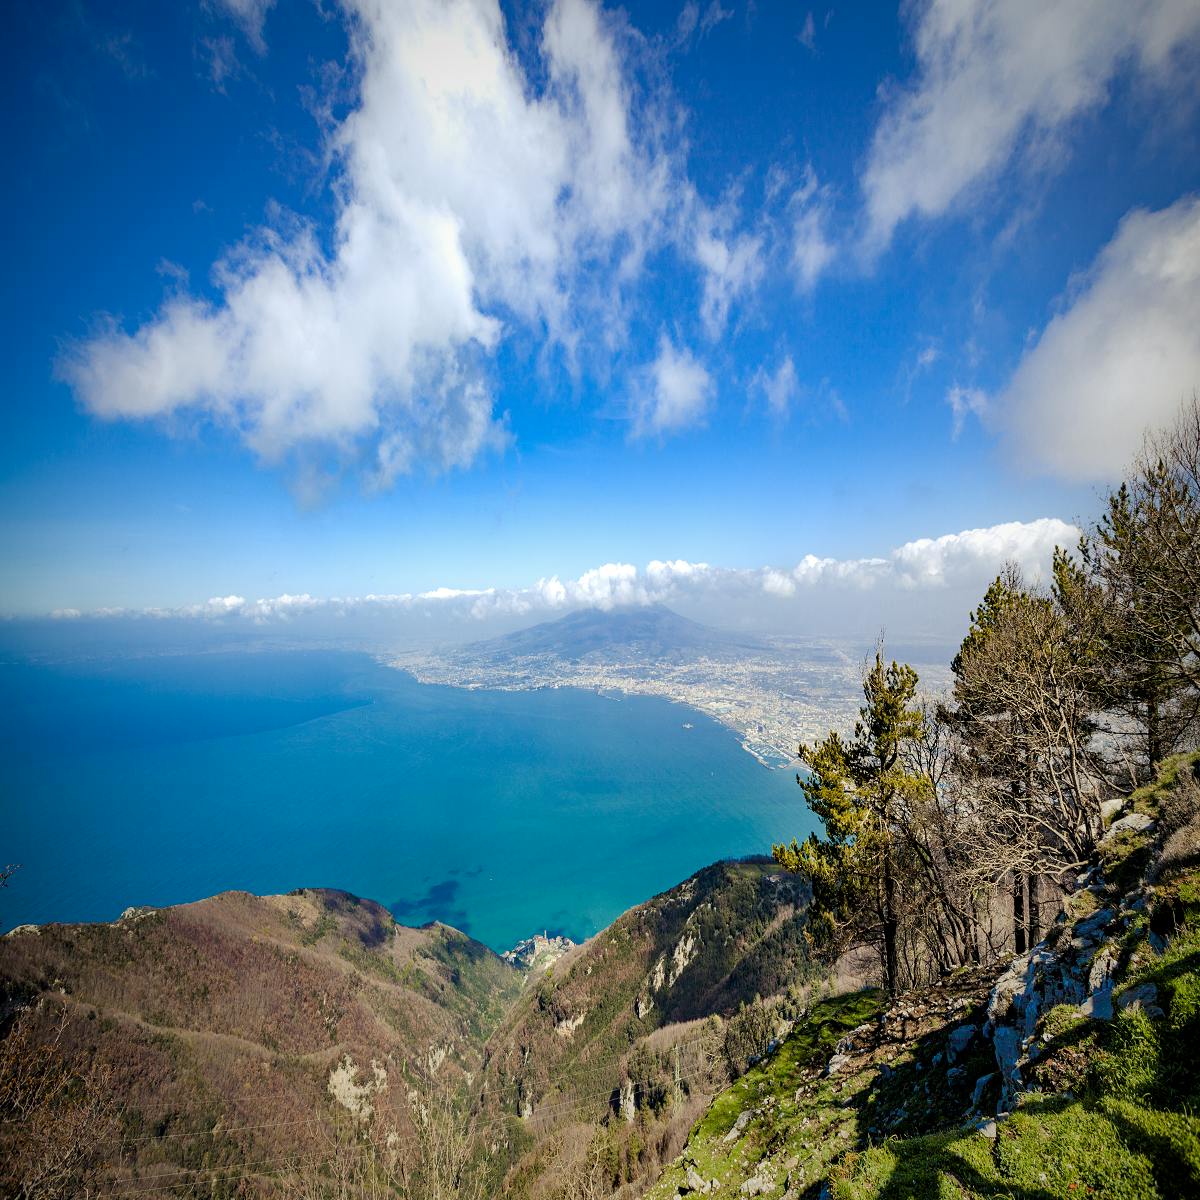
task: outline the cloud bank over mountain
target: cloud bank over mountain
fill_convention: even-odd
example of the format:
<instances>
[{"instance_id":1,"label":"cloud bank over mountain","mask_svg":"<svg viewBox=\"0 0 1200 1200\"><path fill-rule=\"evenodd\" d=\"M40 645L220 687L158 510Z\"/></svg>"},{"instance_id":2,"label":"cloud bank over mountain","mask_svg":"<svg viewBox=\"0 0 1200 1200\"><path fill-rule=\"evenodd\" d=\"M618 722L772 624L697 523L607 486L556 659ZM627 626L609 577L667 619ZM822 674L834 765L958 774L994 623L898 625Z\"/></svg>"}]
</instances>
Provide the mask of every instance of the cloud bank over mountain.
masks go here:
<instances>
[{"instance_id":1,"label":"cloud bank over mountain","mask_svg":"<svg viewBox=\"0 0 1200 1200\"><path fill-rule=\"evenodd\" d=\"M394 632L435 629L444 636L478 637L480 625L512 627L580 608L611 609L662 604L720 624L805 633L862 632L863 620L911 632L948 633L956 629L988 583L1008 561L1019 563L1033 581L1044 578L1055 546L1072 547L1080 533L1076 527L1053 517L912 540L881 556L851 559L806 557L792 567L736 568L684 561L652 561L641 568L629 563L606 563L572 578L545 577L524 588L437 588L422 592L322 598L300 593L253 599L233 594L172 608L109 609L88 613L67 609L52 614L59 621L187 621L242 628L286 627L300 634L306 630L340 628L349 636L361 627Z\"/></svg>"}]
</instances>

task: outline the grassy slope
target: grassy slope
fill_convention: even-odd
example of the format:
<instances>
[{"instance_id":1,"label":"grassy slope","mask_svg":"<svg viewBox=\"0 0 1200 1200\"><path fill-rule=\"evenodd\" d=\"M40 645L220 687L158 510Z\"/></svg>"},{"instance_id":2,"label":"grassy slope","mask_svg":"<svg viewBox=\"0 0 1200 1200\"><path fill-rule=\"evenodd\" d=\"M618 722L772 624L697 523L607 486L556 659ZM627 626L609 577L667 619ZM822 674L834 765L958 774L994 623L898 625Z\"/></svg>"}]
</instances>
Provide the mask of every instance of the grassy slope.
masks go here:
<instances>
[{"instance_id":1,"label":"grassy slope","mask_svg":"<svg viewBox=\"0 0 1200 1200\"><path fill-rule=\"evenodd\" d=\"M667 1200L703 1180L712 1196L827 1196L834 1200L899 1200L903 1197L1047 1199L1092 1195L1116 1198L1192 1197L1200 1191L1200 1034L1200 817L1162 846L1173 822L1166 819L1180 780L1198 761L1196 756L1167 763L1158 782L1134 794L1127 809L1155 818L1155 827L1119 834L1105 843L1100 882L1078 896L1051 938L1069 952L1075 927L1106 906L1115 914L1092 958L1111 953L1116 961L1116 1016L1111 1022L1086 1019L1073 1006L1061 1005L1040 1014L1022 1100L1011 1116L985 1124L971 1105L972 1084L996 1068L990 1045L981 1035L947 1068L947 1035L977 1017L987 980L961 976L924 995L905 998L880 1026L878 998L866 992L816 1005L775 1055L721 1095L691 1133L686 1152L649 1194ZM828 1077L822 1071L836 1034L854 1022L863 1023L840 1071ZM1157 991L1151 1000L1121 1009L1122 993L1150 983ZM994 1084L983 1088L981 1108L996 1096Z\"/></svg>"}]
</instances>

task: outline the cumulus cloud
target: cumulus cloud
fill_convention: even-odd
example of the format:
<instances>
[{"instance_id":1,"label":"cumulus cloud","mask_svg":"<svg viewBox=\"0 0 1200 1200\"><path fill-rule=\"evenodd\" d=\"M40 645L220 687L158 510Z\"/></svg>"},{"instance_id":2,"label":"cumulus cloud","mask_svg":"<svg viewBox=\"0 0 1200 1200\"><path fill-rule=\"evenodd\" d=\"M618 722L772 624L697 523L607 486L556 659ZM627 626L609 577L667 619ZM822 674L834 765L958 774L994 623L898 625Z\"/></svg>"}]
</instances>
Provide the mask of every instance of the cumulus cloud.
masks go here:
<instances>
[{"instance_id":1,"label":"cumulus cloud","mask_svg":"<svg viewBox=\"0 0 1200 1200\"><path fill-rule=\"evenodd\" d=\"M1100 253L1091 268L1076 284L1064 310L1051 320L1025 356L998 402L997 423L1010 434L1017 453L1032 466L1075 479L1110 479L1117 476L1137 450L1146 428L1168 423L1182 401L1200 386L1200 197L1190 196L1159 212L1136 210L1125 216L1112 240Z\"/></svg>"},{"instance_id":2,"label":"cumulus cloud","mask_svg":"<svg viewBox=\"0 0 1200 1200\"><path fill-rule=\"evenodd\" d=\"M664 213L682 188L676 163L660 148L654 112L638 109L622 64L619 27L588 0L552 0L541 33L536 74L525 71L509 43L504 17L495 0L343 0L360 87L357 105L328 135L338 216L331 237L283 215L221 260L214 269L215 301L181 291L169 297L155 317L130 333L114 322L64 356L58 367L89 411L103 418L150 419L192 413L234 428L266 460L315 444L367 455L369 477L381 486L421 465L441 470L466 464L507 437L487 380L490 355L512 322L531 324L568 345L592 274L603 275L608 299L636 276L649 246L662 242ZM727 290L713 295L711 317L716 321L745 272L748 248L735 245L723 270ZM269 2L226 0L249 33L260 30ZM678 378L664 380L664 429L688 408Z\"/></svg>"},{"instance_id":3,"label":"cumulus cloud","mask_svg":"<svg viewBox=\"0 0 1200 1200\"><path fill-rule=\"evenodd\" d=\"M1129 69L1158 84L1169 83L1179 56L1195 52L1200 26L1200 7L1189 0L926 0L913 8L917 72L914 84L893 94L877 128L862 177L870 241L877 249L890 239L897 225L913 214L933 218L949 210L971 186L995 174L1026 148L1044 146L1078 117L1104 104L1117 74Z\"/></svg>"},{"instance_id":4,"label":"cumulus cloud","mask_svg":"<svg viewBox=\"0 0 1200 1200\"><path fill-rule=\"evenodd\" d=\"M640 568L630 563L606 563L572 578L546 577L525 588L434 588L424 592L321 599L303 593L251 600L237 595L218 596L204 602L170 609L110 609L87 616L193 619L210 622L291 623L310 615L441 615L469 625L497 618L544 618L575 609L677 604L696 611L750 608L825 599L831 612L844 610L849 596L874 596L879 610L891 616L906 595L922 613L937 592L953 596L979 594L1008 561L1017 562L1032 581L1045 577L1055 546L1073 546L1079 529L1058 519L1045 518L1029 522L1012 522L907 542L883 556L843 559L807 555L792 567L731 568L684 560L653 561ZM58 619L78 621L83 614L73 608L51 614Z\"/></svg>"},{"instance_id":5,"label":"cumulus cloud","mask_svg":"<svg viewBox=\"0 0 1200 1200\"><path fill-rule=\"evenodd\" d=\"M704 422L714 390L714 383L708 371L686 347L676 347L668 334L662 333L657 356L647 368L642 392L636 399L632 432L634 437L662 436L679 432Z\"/></svg>"}]
</instances>

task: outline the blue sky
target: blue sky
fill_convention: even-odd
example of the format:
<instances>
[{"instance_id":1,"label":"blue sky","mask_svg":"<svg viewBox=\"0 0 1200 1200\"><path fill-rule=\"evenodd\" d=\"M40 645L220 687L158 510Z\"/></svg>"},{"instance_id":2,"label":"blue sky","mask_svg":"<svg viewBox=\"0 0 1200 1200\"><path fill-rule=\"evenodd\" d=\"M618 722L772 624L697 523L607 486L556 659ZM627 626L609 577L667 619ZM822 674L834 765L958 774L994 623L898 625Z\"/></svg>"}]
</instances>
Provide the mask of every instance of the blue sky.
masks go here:
<instances>
[{"instance_id":1,"label":"blue sky","mask_svg":"<svg viewBox=\"0 0 1200 1200\"><path fill-rule=\"evenodd\" d=\"M11 614L200 606L211 597L414 595L441 587L528 595L536 580L563 580L565 604L587 600L604 564L631 564L644 596L648 562L705 563L781 597L890 562L907 593L983 580L1003 556L1043 559L1060 528L1035 521L1087 517L1149 423L1163 421L1200 382L1200 6L1176 0L841 5L520 3L216 0L195 4L57 2L12 10L4 43L5 386L0 431L0 610Z\"/></svg>"}]
</instances>

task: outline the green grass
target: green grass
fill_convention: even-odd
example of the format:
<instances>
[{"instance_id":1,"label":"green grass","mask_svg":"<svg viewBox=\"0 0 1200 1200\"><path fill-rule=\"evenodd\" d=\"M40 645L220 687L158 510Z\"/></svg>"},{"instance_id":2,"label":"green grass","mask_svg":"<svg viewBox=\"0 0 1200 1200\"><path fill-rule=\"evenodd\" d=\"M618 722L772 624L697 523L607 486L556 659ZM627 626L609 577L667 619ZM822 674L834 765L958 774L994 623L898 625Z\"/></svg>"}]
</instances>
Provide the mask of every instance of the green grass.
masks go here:
<instances>
[{"instance_id":1,"label":"green grass","mask_svg":"<svg viewBox=\"0 0 1200 1200\"><path fill-rule=\"evenodd\" d=\"M837 1079L821 1080L812 1089L813 1069L827 1060L844 1034L876 1017L883 1007L883 994L873 989L825 999L814 1004L772 1056L761 1062L719 1095L688 1138L688 1157L705 1180L717 1179L734 1194L754 1164L771 1154L782 1186L783 1162L803 1158L790 1168L795 1178L817 1179L828 1162L857 1136L857 1108L867 1081L865 1074L852 1081ZM652 1197L672 1197L686 1170L676 1165L648 1195ZM754 1114L738 1138L726 1141L740 1114L748 1110ZM806 1148L815 1127L821 1128L815 1153ZM809 1090L797 1093L802 1084Z\"/></svg>"},{"instance_id":2,"label":"green grass","mask_svg":"<svg viewBox=\"0 0 1200 1200\"><path fill-rule=\"evenodd\" d=\"M1022 1200L1098 1196L1119 1200L1179 1200L1200 1195L1200 1119L1192 1115L1200 1106L1200 924L1182 927L1162 955L1149 955L1117 992L1145 983L1155 984L1163 1016L1153 1018L1139 1007L1128 1008L1107 1025L1080 1019L1071 1005L1049 1010L1039 1027L1047 1047L1038 1064L1037 1079L1042 1086L1072 1087L1063 1095L1028 1094L1017 1112L1000 1124L994 1142L971 1129L957 1129L919 1138L891 1139L880 1146L845 1155L831 1170L833 1200L893 1200L913 1196Z\"/></svg>"},{"instance_id":3,"label":"green grass","mask_svg":"<svg viewBox=\"0 0 1200 1200\"><path fill-rule=\"evenodd\" d=\"M995 1140L967 1128L914 1139L898 1140L846 1157L832 1171L833 1200L899 1200L911 1197L952 1197L956 1200L1044 1200L1096 1196L1112 1200L1179 1200L1200 1194L1200 1121L1184 1114L1153 1111L1127 1101L1109 1098L1097 1104L1067 1101L1060 1097L1033 1097L998 1128Z\"/></svg>"}]
</instances>

